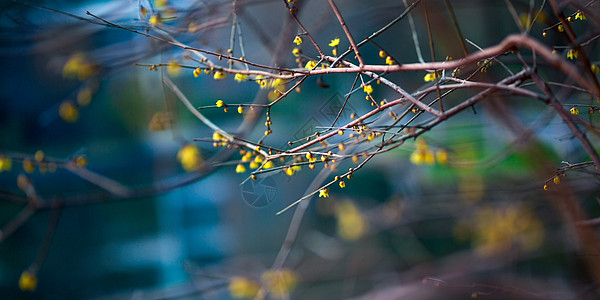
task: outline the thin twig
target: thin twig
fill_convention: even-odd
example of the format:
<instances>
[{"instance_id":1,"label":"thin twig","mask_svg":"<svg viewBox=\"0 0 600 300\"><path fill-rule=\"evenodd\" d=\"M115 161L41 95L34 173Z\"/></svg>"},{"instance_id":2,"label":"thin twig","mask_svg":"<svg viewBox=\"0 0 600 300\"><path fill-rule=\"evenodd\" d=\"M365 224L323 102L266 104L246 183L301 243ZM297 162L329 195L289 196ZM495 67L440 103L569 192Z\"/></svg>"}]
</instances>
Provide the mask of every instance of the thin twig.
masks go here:
<instances>
[{"instance_id":1,"label":"thin twig","mask_svg":"<svg viewBox=\"0 0 600 300\"><path fill-rule=\"evenodd\" d=\"M365 65L364 61L361 54L358 49L358 47L342 16L337 7L333 1L334 0L328 0L330 5L334 12L346 36L352 47L359 62L359 66L361 66ZM321 55L323 55L322 52Z\"/></svg>"}]
</instances>

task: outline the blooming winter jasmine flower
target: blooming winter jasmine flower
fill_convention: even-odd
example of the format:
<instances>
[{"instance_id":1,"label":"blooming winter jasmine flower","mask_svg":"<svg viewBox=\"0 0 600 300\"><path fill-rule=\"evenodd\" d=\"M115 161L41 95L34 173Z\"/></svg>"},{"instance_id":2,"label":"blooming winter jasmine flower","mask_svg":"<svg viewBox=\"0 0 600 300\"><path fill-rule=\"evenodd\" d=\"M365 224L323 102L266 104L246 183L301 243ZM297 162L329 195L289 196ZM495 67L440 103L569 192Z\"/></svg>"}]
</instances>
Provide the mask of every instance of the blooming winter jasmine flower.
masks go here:
<instances>
[{"instance_id":1,"label":"blooming winter jasmine flower","mask_svg":"<svg viewBox=\"0 0 600 300\"><path fill-rule=\"evenodd\" d=\"M198 77L202 72L201 68L196 68L193 72L194 77Z\"/></svg>"},{"instance_id":2,"label":"blooming winter jasmine flower","mask_svg":"<svg viewBox=\"0 0 600 300\"><path fill-rule=\"evenodd\" d=\"M572 107L570 110L571 114L576 115L580 114L579 113L579 111L577 107Z\"/></svg>"},{"instance_id":3,"label":"blooming winter jasmine flower","mask_svg":"<svg viewBox=\"0 0 600 300\"><path fill-rule=\"evenodd\" d=\"M37 285L37 279L34 273L33 273L29 271L24 271L21 275L19 279L19 288L23 291L33 291L36 289Z\"/></svg>"},{"instance_id":4,"label":"blooming winter jasmine flower","mask_svg":"<svg viewBox=\"0 0 600 300\"><path fill-rule=\"evenodd\" d=\"M306 69L311 69L311 70L315 68L316 66L316 62L314 61L309 61L305 66Z\"/></svg>"},{"instance_id":5,"label":"blooming winter jasmine flower","mask_svg":"<svg viewBox=\"0 0 600 300\"><path fill-rule=\"evenodd\" d=\"M228 289L230 293L233 298L244 299L251 299L255 297L260 289L260 284L250 279L243 277L235 277L230 281Z\"/></svg>"},{"instance_id":6,"label":"blooming winter jasmine flower","mask_svg":"<svg viewBox=\"0 0 600 300\"><path fill-rule=\"evenodd\" d=\"M243 173L247 170L246 169L243 164L238 164L236 167L236 173Z\"/></svg>"},{"instance_id":7,"label":"blooming winter jasmine flower","mask_svg":"<svg viewBox=\"0 0 600 300\"><path fill-rule=\"evenodd\" d=\"M153 14L150 18L148 22L149 24L154 26L159 25L162 23L162 19L160 15L158 14Z\"/></svg>"},{"instance_id":8,"label":"blooming winter jasmine flower","mask_svg":"<svg viewBox=\"0 0 600 300\"><path fill-rule=\"evenodd\" d=\"M387 56L386 59L386 64L389 65L393 65L395 62L391 56Z\"/></svg>"},{"instance_id":9,"label":"blooming winter jasmine flower","mask_svg":"<svg viewBox=\"0 0 600 300\"><path fill-rule=\"evenodd\" d=\"M248 76L245 74L237 73L234 78L235 81L239 82L246 81Z\"/></svg>"},{"instance_id":10,"label":"blooming winter jasmine flower","mask_svg":"<svg viewBox=\"0 0 600 300\"><path fill-rule=\"evenodd\" d=\"M266 169L272 168L274 165L272 161L268 161L264 164L263 168Z\"/></svg>"},{"instance_id":11,"label":"blooming winter jasmine flower","mask_svg":"<svg viewBox=\"0 0 600 300\"><path fill-rule=\"evenodd\" d=\"M185 171L191 171L196 170L200 167L203 162L202 156L198 147L193 144L189 143L185 145L178 151L177 158Z\"/></svg>"},{"instance_id":12,"label":"blooming winter jasmine flower","mask_svg":"<svg viewBox=\"0 0 600 300\"><path fill-rule=\"evenodd\" d=\"M290 293L294 290L297 284L299 277L297 273L292 270L288 269L280 269L278 270L269 270L263 273L262 277L261 275L262 282L266 287L270 294L275 298L288 298Z\"/></svg>"},{"instance_id":13,"label":"blooming winter jasmine flower","mask_svg":"<svg viewBox=\"0 0 600 300\"><path fill-rule=\"evenodd\" d=\"M331 43L330 41L329 46L334 47L338 46L340 41L340 39L338 38L331 40Z\"/></svg>"},{"instance_id":14,"label":"blooming winter jasmine flower","mask_svg":"<svg viewBox=\"0 0 600 300\"><path fill-rule=\"evenodd\" d=\"M303 41L301 37L300 36L296 36L293 42L297 45L303 44L302 43Z\"/></svg>"},{"instance_id":15,"label":"blooming winter jasmine flower","mask_svg":"<svg viewBox=\"0 0 600 300\"><path fill-rule=\"evenodd\" d=\"M5 156L0 156L0 172L6 171L10 171L12 167L12 162L10 158Z\"/></svg>"},{"instance_id":16,"label":"blooming winter jasmine flower","mask_svg":"<svg viewBox=\"0 0 600 300\"><path fill-rule=\"evenodd\" d=\"M226 74L224 72L220 71L216 71L213 76L215 80L221 80L225 78L226 78Z\"/></svg>"},{"instance_id":17,"label":"blooming winter jasmine flower","mask_svg":"<svg viewBox=\"0 0 600 300\"><path fill-rule=\"evenodd\" d=\"M424 81L428 82L433 81L440 76L439 75L437 72L430 72L424 76Z\"/></svg>"},{"instance_id":18,"label":"blooming winter jasmine flower","mask_svg":"<svg viewBox=\"0 0 600 300\"><path fill-rule=\"evenodd\" d=\"M567 58L571 59L571 60L579 58L578 57L578 51L573 49L570 49L567 53Z\"/></svg>"},{"instance_id":19,"label":"blooming winter jasmine flower","mask_svg":"<svg viewBox=\"0 0 600 300\"><path fill-rule=\"evenodd\" d=\"M328 188L324 188L324 189L319 190L319 197L323 197L325 198L329 197L329 190Z\"/></svg>"}]
</instances>

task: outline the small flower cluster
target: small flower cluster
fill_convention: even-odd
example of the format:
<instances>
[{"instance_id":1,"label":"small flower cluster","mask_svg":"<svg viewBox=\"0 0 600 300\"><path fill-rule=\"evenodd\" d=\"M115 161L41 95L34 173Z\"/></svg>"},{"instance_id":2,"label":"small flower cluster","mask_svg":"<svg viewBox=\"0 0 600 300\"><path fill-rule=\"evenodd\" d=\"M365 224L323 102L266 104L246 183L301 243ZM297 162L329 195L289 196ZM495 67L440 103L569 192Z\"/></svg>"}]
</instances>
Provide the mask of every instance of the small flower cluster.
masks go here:
<instances>
[{"instance_id":1,"label":"small flower cluster","mask_svg":"<svg viewBox=\"0 0 600 300\"><path fill-rule=\"evenodd\" d=\"M492 66L493 64L493 60L491 59L484 59L486 60L480 61L477 64L478 67L481 67L481 71L482 73L486 73L488 68Z\"/></svg>"},{"instance_id":2,"label":"small flower cluster","mask_svg":"<svg viewBox=\"0 0 600 300\"><path fill-rule=\"evenodd\" d=\"M501 255L512 248L517 247L527 251L531 251L538 248L542 243L544 236L543 224L540 219L535 216L532 210L522 205L511 205L506 207L488 207L479 209L471 219L461 221L454 229L456 234L462 231L469 231L472 243L480 255L487 256Z\"/></svg>"},{"instance_id":3,"label":"small flower cluster","mask_svg":"<svg viewBox=\"0 0 600 300\"><path fill-rule=\"evenodd\" d=\"M566 21L573 23L578 20L582 21L587 20L583 12L579 11L577 11L577 12L571 15L566 18ZM559 23L545 29L541 32L543 37L547 37L547 31L555 27L557 28L558 32L564 32L565 28L563 24Z\"/></svg>"},{"instance_id":4,"label":"small flower cluster","mask_svg":"<svg viewBox=\"0 0 600 300\"><path fill-rule=\"evenodd\" d=\"M566 57L572 60L577 59L579 55L578 51L574 49L571 49L567 51Z\"/></svg>"},{"instance_id":5,"label":"small flower cluster","mask_svg":"<svg viewBox=\"0 0 600 300\"><path fill-rule=\"evenodd\" d=\"M424 164L429 165L434 165L436 162L441 165L447 165L449 158L448 152L446 150L442 149L437 150L435 153L431 150L429 148L426 142L422 139L418 139L416 142L416 148L414 152L410 156L410 160L413 164L420 165Z\"/></svg>"},{"instance_id":6,"label":"small flower cluster","mask_svg":"<svg viewBox=\"0 0 600 300\"><path fill-rule=\"evenodd\" d=\"M431 72L427 73L424 77L424 81L427 82L433 81L438 78L439 78L440 74L440 72L438 71L434 72Z\"/></svg>"},{"instance_id":7,"label":"small flower cluster","mask_svg":"<svg viewBox=\"0 0 600 300\"><path fill-rule=\"evenodd\" d=\"M380 50L378 54L379 57L381 58L385 58L385 64L390 65L394 65L396 63L394 59L385 52L387 51L381 50Z\"/></svg>"},{"instance_id":8,"label":"small flower cluster","mask_svg":"<svg viewBox=\"0 0 600 300\"><path fill-rule=\"evenodd\" d=\"M560 173L548 180L546 182L543 187L544 190L549 190L549 183L552 182L556 185L559 185L561 181L561 177L566 177L566 173Z\"/></svg>"},{"instance_id":9,"label":"small flower cluster","mask_svg":"<svg viewBox=\"0 0 600 300\"><path fill-rule=\"evenodd\" d=\"M62 73L64 78L75 78L81 81L83 81L93 76L97 75L99 69L97 65L93 63L81 52L77 52L71 55L63 67Z\"/></svg>"},{"instance_id":10,"label":"small flower cluster","mask_svg":"<svg viewBox=\"0 0 600 300\"><path fill-rule=\"evenodd\" d=\"M233 277L230 281L228 287L229 292L232 298L237 299L252 299L257 298L262 284L270 295L275 298L288 298L295 288L299 280L299 276L294 270L284 268L282 269L265 271L262 275L260 282L251 278L240 276Z\"/></svg>"},{"instance_id":11,"label":"small flower cluster","mask_svg":"<svg viewBox=\"0 0 600 300\"><path fill-rule=\"evenodd\" d=\"M50 173L54 173L58 169L59 163L55 160L51 159L50 160L42 150L39 150L34 153L33 157L25 157L22 161L22 165L23 171L28 174L34 173L37 167L41 174ZM87 158L84 154L80 154L72 157L72 161L76 167L87 167Z\"/></svg>"}]
</instances>

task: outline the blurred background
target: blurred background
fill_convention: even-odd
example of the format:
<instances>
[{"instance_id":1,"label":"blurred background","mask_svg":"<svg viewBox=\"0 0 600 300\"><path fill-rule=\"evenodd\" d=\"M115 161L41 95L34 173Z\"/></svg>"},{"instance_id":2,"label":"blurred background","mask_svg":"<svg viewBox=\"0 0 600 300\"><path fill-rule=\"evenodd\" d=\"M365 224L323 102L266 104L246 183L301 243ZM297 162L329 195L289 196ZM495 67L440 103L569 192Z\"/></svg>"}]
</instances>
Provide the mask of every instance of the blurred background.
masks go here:
<instances>
[{"instance_id":1,"label":"blurred background","mask_svg":"<svg viewBox=\"0 0 600 300\"><path fill-rule=\"evenodd\" d=\"M212 130L200 122L165 84L163 78L170 79L195 107L214 105L218 98L230 103L266 103L270 91L253 82L236 82L233 75L218 81L211 75L192 73L199 62L180 48L102 23L85 12L132 29L224 54L230 49L232 26L237 20L247 61L293 68L298 65L292 51L294 37L300 32L282 1L254 0L220 1L52 1L0 3L0 104L0 155L11 158L12 166L0 173L0 268L0 293L3 299L223 299L244 297L231 286L241 278L263 283L283 243L294 211L275 214L307 193L317 174L333 178L319 164L314 171L306 167L289 177L282 170L265 174L255 181L248 180L249 172L236 173L239 151L213 147ZM543 187L559 167L588 160L581 146L551 108L530 99L504 95L494 95L422 136L430 149L447 152L449 161L418 166L409 159L419 146L412 140L392 151L376 156L341 189L333 185L328 198L312 198L285 266L293 278L287 291L265 297L303 299L368 297L422 299L594 299L597 295L600 251L595 230L580 232L573 216L598 216L598 175L592 168L572 172L545 191ZM310 78L271 110L272 132L263 142L278 149L289 149L288 144L332 123L352 86L354 75L339 74ZM511 9L519 15L540 9L541 1L451 1L469 50L491 46L519 30ZM355 38L361 40L403 13L407 6L400 1L363 1L341 0L336 2ZM299 18L324 50L333 38L340 38L341 51L350 45L329 6L323 1L295 1ZM378 54L381 46L400 63L419 62L409 21L407 17L377 38L378 47L369 44L360 49L368 64L385 64ZM441 1L426 1L437 60L464 55L454 35L447 5ZM255 142L264 136L264 111L254 120L232 109L228 112L216 108L200 110L208 119L228 131ZM564 54L564 35L550 30L544 39L541 32L558 22L546 5L529 34ZM411 13L425 61L431 61L425 11L421 2ZM423 89L425 72L405 72L386 76L410 92ZM362 93L352 94L339 122L349 121L351 113L364 114L372 109ZM178 161L178 153L191 142L200 152L202 168L190 171ZM556 87L555 93L566 103L593 103L588 94ZM598 35L598 25L590 18L573 23L573 28L584 37ZM496 64L476 76L477 80L495 82L507 74ZM26 178L38 199L40 209L31 214L27 203L32 191L19 186L18 178ZM35 291L23 291L22 272L34 268L37 280ZM571 83L541 62L539 74L549 81ZM598 4L575 1L563 13L598 10ZM477 91L458 91L446 103L457 104ZM518 58L508 57L502 61L515 73L523 67ZM596 40L585 47L593 63L599 60ZM315 58L319 53L305 40L301 47L304 56ZM376 99L395 99L391 90L375 89ZM583 119L595 125L597 116L582 110ZM242 56L237 33L233 56ZM337 167L343 171L356 165L348 161ZM524 58L531 63L531 54L524 50ZM252 283L240 289L252 291Z\"/></svg>"}]
</instances>

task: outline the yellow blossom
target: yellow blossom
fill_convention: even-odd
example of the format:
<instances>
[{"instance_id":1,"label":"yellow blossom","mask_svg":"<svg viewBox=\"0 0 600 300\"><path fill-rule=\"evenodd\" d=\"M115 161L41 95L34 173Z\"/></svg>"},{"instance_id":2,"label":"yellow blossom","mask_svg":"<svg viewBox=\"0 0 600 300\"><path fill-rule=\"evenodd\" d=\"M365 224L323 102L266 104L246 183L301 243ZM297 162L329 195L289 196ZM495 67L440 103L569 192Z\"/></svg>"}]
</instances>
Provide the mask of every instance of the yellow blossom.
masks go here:
<instances>
[{"instance_id":1,"label":"yellow blossom","mask_svg":"<svg viewBox=\"0 0 600 300\"><path fill-rule=\"evenodd\" d=\"M255 161L251 161L249 165L249 166L251 169L255 169L259 167L259 164Z\"/></svg>"},{"instance_id":2,"label":"yellow blossom","mask_svg":"<svg viewBox=\"0 0 600 300\"><path fill-rule=\"evenodd\" d=\"M35 166L34 162L31 159L27 158L23 160L23 169L25 172L30 174L34 172L35 170Z\"/></svg>"},{"instance_id":3,"label":"yellow blossom","mask_svg":"<svg viewBox=\"0 0 600 300\"><path fill-rule=\"evenodd\" d=\"M345 188L346 185L344 181L340 181L339 184L340 188Z\"/></svg>"},{"instance_id":4,"label":"yellow blossom","mask_svg":"<svg viewBox=\"0 0 600 300\"><path fill-rule=\"evenodd\" d=\"M252 157L252 153L251 152L247 152L243 157L242 155L242 162L246 162L250 161Z\"/></svg>"},{"instance_id":5,"label":"yellow blossom","mask_svg":"<svg viewBox=\"0 0 600 300\"><path fill-rule=\"evenodd\" d=\"M71 123L76 122L79 116L79 112L78 108L72 101L68 100L65 101L60 104L59 109L59 116L65 121Z\"/></svg>"},{"instance_id":6,"label":"yellow blossom","mask_svg":"<svg viewBox=\"0 0 600 300\"><path fill-rule=\"evenodd\" d=\"M244 108L241 106L239 106L237 110L239 114L242 114L244 112Z\"/></svg>"},{"instance_id":7,"label":"yellow blossom","mask_svg":"<svg viewBox=\"0 0 600 300\"><path fill-rule=\"evenodd\" d=\"M311 60L310 62L309 60L305 66L306 69L311 69L311 70L315 68L317 64L316 62Z\"/></svg>"},{"instance_id":8,"label":"yellow blossom","mask_svg":"<svg viewBox=\"0 0 600 300\"><path fill-rule=\"evenodd\" d=\"M81 81L82 81L94 75L97 71L97 66L88 61L84 54L80 52L77 52L71 55L63 67L62 73L64 78L76 78Z\"/></svg>"},{"instance_id":9,"label":"yellow blossom","mask_svg":"<svg viewBox=\"0 0 600 300\"><path fill-rule=\"evenodd\" d=\"M564 27L561 23L559 26L558 24L558 31L560 32L564 32Z\"/></svg>"},{"instance_id":10,"label":"yellow blossom","mask_svg":"<svg viewBox=\"0 0 600 300\"><path fill-rule=\"evenodd\" d=\"M387 54L384 50L380 50L378 54L379 56L379 57L383 58L387 56Z\"/></svg>"},{"instance_id":11,"label":"yellow blossom","mask_svg":"<svg viewBox=\"0 0 600 300\"><path fill-rule=\"evenodd\" d=\"M363 89L365 93L370 94L373 92L373 87L369 84L364 86L363 85Z\"/></svg>"},{"instance_id":12,"label":"yellow blossom","mask_svg":"<svg viewBox=\"0 0 600 300\"><path fill-rule=\"evenodd\" d=\"M600 73L600 69L597 64L593 64L590 66L590 70L596 75L599 75Z\"/></svg>"},{"instance_id":13,"label":"yellow blossom","mask_svg":"<svg viewBox=\"0 0 600 300\"><path fill-rule=\"evenodd\" d=\"M219 107L223 107L225 104L223 100L217 100L216 102L216 106Z\"/></svg>"},{"instance_id":14,"label":"yellow blossom","mask_svg":"<svg viewBox=\"0 0 600 300\"><path fill-rule=\"evenodd\" d=\"M554 184L558 184L556 185L560 184L560 178L557 176L556 175L553 179Z\"/></svg>"},{"instance_id":15,"label":"yellow blossom","mask_svg":"<svg viewBox=\"0 0 600 300\"><path fill-rule=\"evenodd\" d=\"M414 164L419 165L423 164L432 165L435 163L435 155L433 151L429 150L426 143L424 139L420 139L416 141L416 149L410 156L410 161Z\"/></svg>"},{"instance_id":16,"label":"yellow blossom","mask_svg":"<svg viewBox=\"0 0 600 300\"><path fill-rule=\"evenodd\" d=\"M279 78L277 78L269 82L269 87L274 88L279 88L284 82L284 80Z\"/></svg>"},{"instance_id":17,"label":"yellow blossom","mask_svg":"<svg viewBox=\"0 0 600 300\"><path fill-rule=\"evenodd\" d=\"M573 49L570 49L567 53L567 58L571 59L571 60L579 58L578 57L578 51Z\"/></svg>"},{"instance_id":18,"label":"yellow blossom","mask_svg":"<svg viewBox=\"0 0 600 300\"><path fill-rule=\"evenodd\" d=\"M262 75L259 75L255 77L256 82L258 83L261 89L267 88L268 82Z\"/></svg>"},{"instance_id":19,"label":"yellow blossom","mask_svg":"<svg viewBox=\"0 0 600 300\"><path fill-rule=\"evenodd\" d=\"M35 161L40 162L41 162L45 159L45 155L43 151L42 150L38 150L34 153L34 157Z\"/></svg>"},{"instance_id":20,"label":"yellow blossom","mask_svg":"<svg viewBox=\"0 0 600 300\"><path fill-rule=\"evenodd\" d=\"M424 77L424 81L428 82L433 81L440 76L438 72L429 72L431 73L427 73Z\"/></svg>"},{"instance_id":21,"label":"yellow blossom","mask_svg":"<svg viewBox=\"0 0 600 300\"><path fill-rule=\"evenodd\" d=\"M12 167L12 160L8 157L3 155L1 156L0 157L0 173L6 171L10 171Z\"/></svg>"},{"instance_id":22,"label":"yellow blossom","mask_svg":"<svg viewBox=\"0 0 600 300\"><path fill-rule=\"evenodd\" d=\"M162 19L160 15L161 14L155 13L157 14L153 14L148 21L149 24L153 26L156 26L162 24Z\"/></svg>"},{"instance_id":23,"label":"yellow blossom","mask_svg":"<svg viewBox=\"0 0 600 300\"><path fill-rule=\"evenodd\" d=\"M216 80L221 80L226 78L226 74L224 72L220 71L216 71L214 74L213 78Z\"/></svg>"},{"instance_id":24,"label":"yellow blossom","mask_svg":"<svg viewBox=\"0 0 600 300\"><path fill-rule=\"evenodd\" d=\"M157 8L160 9L161 9L167 6L168 4L168 0L155 0L154 2Z\"/></svg>"},{"instance_id":25,"label":"yellow blossom","mask_svg":"<svg viewBox=\"0 0 600 300\"><path fill-rule=\"evenodd\" d=\"M577 12L577 14L575 16L575 20L579 19L580 20L586 20L586 19L585 15L581 12Z\"/></svg>"},{"instance_id":26,"label":"yellow blossom","mask_svg":"<svg viewBox=\"0 0 600 300\"><path fill-rule=\"evenodd\" d=\"M393 58L391 56L387 56L386 59L386 63L387 65L391 65L395 64L395 62Z\"/></svg>"},{"instance_id":27,"label":"yellow blossom","mask_svg":"<svg viewBox=\"0 0 600 300\"><path fill-rule=\"evenodd\" d=\"M272 161L268 161L264 164L263 168L266 169L272 168L274 165Z\"/></svg>"},{"instance_id":28,"label":"yellow blossom","mask_svg":"<svg viewBox=\"0 0 600 300\"><path fill-rule=\"evenodd\" d=\"M335 47L339 45L340 39L338 38L336 38L332 40L331 41L329 44L330 47Z\"/></svg>"},{"instance_id":29,"label":"yellow blossom","mask_svg":"<svg viewBox=\"0 0 600 300\"><path fill-rule=\"evenodd\" d=\"M329 197L329 190L328 188L324 188L320 190L319 191L319 197L323 197L325 198Z\"/></svg>"},{"instance_id":30,"label":"yellow blossom","mask_svg":"<svg viewBox=\"0 0 600 300\"><path fill-rule=\"evenodd\" d=\"M198 25L194 22L190 22L188 25L188 32L193 33L195 33L197 31L198 27Z\"/></svg>"},{"instance_id":31,"label":"yellow blossom","mask_svg":"<svg viewBox=\"0 0 600 300\"><path fill-rule=\"evenodd\" d=\"M577 107L572 107L570 110L571 114L576 115L580 114L579 113L579 111Z\"/></svg>"},{"instance_id":32,"label":"yellow blossom","mask_svg":"<svg viewBox=\"0 0 600 300\"><path fill-rule=\"evenodd\" d=\"M235 81L239 82L246 81L248 76L245 74L237 73L234 78Z\"/></svg>"},{"instance_id":33,"label":"yellow blossom","mask_svg":"<svg viewBox=\"0 0 600 300\"><path fill-rule=\"evenodd\" d=\"M286 297L293 291L297 284L298 280L298 275L294 271L287 269L282 269L280 270L271 270L264 272L261 278L263 282L266 286L270 294L274 297L278 298L282 298Z\"/></svg>"},{"instance_id":34,"label":"yellow blossom","mask_svg":"<svg viewBox=\"0 0 600 300\"><path fill-rule=\"evenodd\" d=\"M291 167L289 167L285 169L285 173L289 176L292 176L294 173L294 169Z\"/></svg>"},{"instance_id":35,"label":"yellow blossom","mask_svg":"<svg viewBox=\"0 0 600 300\"><path fill-rule=\"evenodd\" d=\"M546 183L543 187L544 190L548 190L549 188L549 187Z\"/></svg>"},{"instance_id":36,"label":"yellow blossom","mask_svg":"<svg viewBox=\"0 0 600 300\"><path fill-rule=\"evenodd\" d=\"M84 155L77 155L74 159L75 164L79 167L83 167L83 168L87 167L88 163L88 160L86 156Z\"/></svg>"},{"instance_id":37,"label":"yellow blossom","mask_svg":"<svg viewBox=\"0 0 600 300\"><path fill-rule=\"evenodd\" d=\"M198 77L202 72L202 69L201 68L198 68L194 69L193 73L194 77Z\"/></svg>"},{"instance_id":38,"label":"yellow blossom","mask_svg":"<svg viewBox=\"0 0 600 300\"><path fill-rule=\"evenodd\" d=\"M253 299L257 294L261 286L256 282L250 279L243 277L235 277L231 279L228 287L230 294L233 298L244 299Z\"/></svg>"},{"instance_id":39,"label":"yellow blossom","mask_svg":"<svg viewBox=\"0 0 600 300\"><path fill-rule=\"evenodd\" d=\"M301 37L299 36L297 36L295 37L293 42L297 45L303 44L302 43L303 41Z\"/></svg>"},{"instance_id":40,"label":"yellow blossom","mask_svg":"<svg viewBox=\"0 0 600 300\"><path fill-rule=\"evenodd\" d=\"M247 170L246 169L243 164L238 164L236 167L236 173L243 173Z\"/></svg>"},{"instance_id":41,"label":"yellow blossom","mask_svg":"<svg viewBox=\"0 0 600 300\"><path fill-rule=\"evenodd\" d=\"M542 222L533 214L531 210L519 205L511 205L507 207L491 207L478 210L471 221L473 230L472 243L476 246L479 253L486 256L495 255L501 255L516 246L520 246L523 250L532 250L537 248L542 244L544 234Z\"/></svg>"},{"instance_id":42,"label":"yellow blossom","mask_svg":"<svg viewBox=\"0 0 600 300\"><path fill-rule=\"evenodd\" d=\"M170 76L178 76L181 72L181 67L177 60L172 59L170 59L167 67L167 71Z\"/></svg>"},{"instance_id":43,"label":"yellow blossom","mask_svg":"<svg viewBox=\"0 0 600 300\"><path fill-rule=\"evenodd\" d=\"M203 159L199 149L196 145L189 143L179 149L177 156L177 159L180 163L185 171L192 171L196 170L202 165Z\"/></svg>"},{"instance_id":44,"label":"yellow blossom","mask_svg":"<svg viewBox=\"0 0 600 300\"><path fill-rule=\"evenodd\" d=\"M441 149L436 152L436 159L439 164L444 165L448 163L448 152L443 149Z\"/></svg>"},{"instance_id":45,"label":"yellow blossom","mask_svg":"<svg viewBox=\"0 0 600 300\"><path fill-rule=\"evenodd\" d=\"M335 213L337 221L337 229L338 235L342 238L346 240L356 240L362 237L367 232L368 228L368 223L357 207L351 202L344 201L337 204L336 207Z\"/></svg>"},{"instance_id":46,"label":"yellow blossom","mask_svg":"<svg viewBox=\"0 0 600 300\"><path fill-rule=\"evenodd\" d=\"M299 57L301 53L301 50L298 48L294 48L292 51L292 52L295 57Z\"/></svg>"},{"instance_id":47,"label":"yellow blossom","mask_svg":"<svg viewBox=\"0 0 600 300\"><path fill-rule=\"evenodd\" d=\"M29 271L23 271L21 275L18 282L19 288L23 291L33 291L36 289L37 285L37 280L36 276L33 272Z\"/></svg>"}]
</instances>

